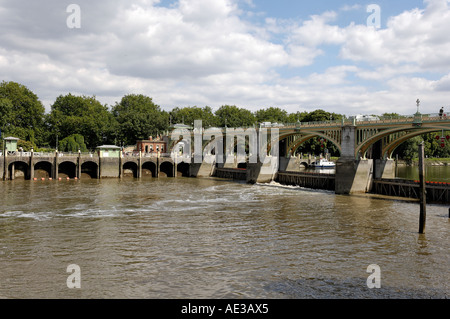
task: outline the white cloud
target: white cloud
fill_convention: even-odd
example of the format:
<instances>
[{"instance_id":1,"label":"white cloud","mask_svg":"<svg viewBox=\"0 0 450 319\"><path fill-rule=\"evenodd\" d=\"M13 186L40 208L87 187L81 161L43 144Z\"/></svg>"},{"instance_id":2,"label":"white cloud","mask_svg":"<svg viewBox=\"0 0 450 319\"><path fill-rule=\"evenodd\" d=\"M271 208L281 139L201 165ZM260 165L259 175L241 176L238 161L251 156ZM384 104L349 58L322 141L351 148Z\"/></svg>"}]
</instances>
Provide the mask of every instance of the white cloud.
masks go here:
<instances>
[{"instance_id":1,"label":"white cloud","mask_svg":"<svg viewBox=\"0 0 450 319\"><path fill-rule=\"evenodd\" d=\"M337 12L328 11L301 21L297 21L268 16L261 23L253 23L245 19L252 15L242 11L242 2L249 8L257 6L250 0L179 0L169 7L160 6L157 0L143 0L130 3L124 0L111 0L108 4L83 0L79 0L82 17L82 29L68 29L66 25L66 5L57 0L34 1L0 1L0 66L4 80L22 82L41 97L48 107L58 95L67 93L95 95L104 103L113 104L127 93L140 93L148 95L165 108L190 105L218 107L224 104L234 104L254 110L268 106L284 107L291 112L319 107L335 112L348 114L361 113L361 109L371 113L392 111L394 107L406 114L419 94L425 108L432 103L443 104L450 96L450 39L447 35L450 28L450 11L447 0L427 0L425 9L408 10L389 19L385 28L380 29L354 24L343 27L337 24L342 12L361 9L359 5L341 7Z\"/></svg>"}]
</instances>

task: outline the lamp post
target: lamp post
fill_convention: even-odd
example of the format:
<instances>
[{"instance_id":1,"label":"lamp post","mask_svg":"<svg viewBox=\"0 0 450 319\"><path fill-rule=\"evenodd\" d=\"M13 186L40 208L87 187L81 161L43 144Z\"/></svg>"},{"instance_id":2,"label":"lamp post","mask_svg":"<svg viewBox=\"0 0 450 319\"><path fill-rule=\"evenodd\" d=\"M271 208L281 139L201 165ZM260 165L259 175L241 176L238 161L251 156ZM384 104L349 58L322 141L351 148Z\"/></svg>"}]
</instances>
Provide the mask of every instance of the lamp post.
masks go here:
<instances>
[{"instance_id":1,"label":"lamp post","mask_svg":"<svg viewBox=\"0 0 450 319\"><path fill-rule=\"evenodd\" d=\"M422 124L422 116L420 112L419 113L419 109L421 101L418 98L416 102L417 106L417 111L414 116L413 125L413 126L420 127Z\"/></svg>"}]
</instances>

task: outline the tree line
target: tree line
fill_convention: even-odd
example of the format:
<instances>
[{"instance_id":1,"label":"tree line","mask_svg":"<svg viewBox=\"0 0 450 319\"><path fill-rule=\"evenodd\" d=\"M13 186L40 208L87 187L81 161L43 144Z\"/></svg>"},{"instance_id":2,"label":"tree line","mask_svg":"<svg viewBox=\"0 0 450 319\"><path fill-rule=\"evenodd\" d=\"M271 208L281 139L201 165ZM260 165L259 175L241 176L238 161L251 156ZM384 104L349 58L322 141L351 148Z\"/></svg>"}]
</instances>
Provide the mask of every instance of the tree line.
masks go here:
<instances>
[{"instance_id":1,"label":"tree line","mask_svg":"<svg viewBox=\"0 0 450 319\"><path fill-rule=\"evenodd\" d=\"M233 105L224 105L215 111L209 106L176 107L169 111L164 110L149 97L141 94L129 94L122 97L120 101L111 106L103 104L93 96L77 96L70 93L58 96L47 112L36 94L20 83L3 81L0 85L0 127L3 137L12 136L20 138L20 146L25 150L54 150L58 144L58 150L76 152L79 148L82 152L95 149L98 145L111 144L121 146L134 145L137 140L146 139L150 136L156 136L171 129L174 124L182 124L193 125L195 120L202 120L203 127L251 127L264 122L285 123L338 120L342 119L345 115L328 112L320 109L311 112L301 111L290 113L278 107L270 107L253 112ZM425 139L427 155L431 157L450 157L450 145L443 149L435 138L436 134L431 133L408 141L398 148L400 157L407 157L414 153L418 140ZM324 147L329 149L332 155L338 156L336 147L326 143L315 137L302 145L300 152L318 154L324 151Z\"/></svg>"}]
</instances>

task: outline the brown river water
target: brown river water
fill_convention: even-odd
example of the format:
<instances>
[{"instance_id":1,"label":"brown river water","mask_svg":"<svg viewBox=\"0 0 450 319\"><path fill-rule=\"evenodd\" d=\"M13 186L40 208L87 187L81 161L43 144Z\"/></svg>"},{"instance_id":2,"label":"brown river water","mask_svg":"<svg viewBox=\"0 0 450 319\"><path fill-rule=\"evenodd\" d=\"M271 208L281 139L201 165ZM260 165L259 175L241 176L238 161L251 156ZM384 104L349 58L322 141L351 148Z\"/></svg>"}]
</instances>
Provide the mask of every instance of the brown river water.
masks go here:
<instances>
[{"instance_id":1,"label":"brown river water","mask_svg":"<svg viewBox=\"0 0 450 319\"><path fill-rule=\"evenodd\" d=\"M0 298L141 298L145 299L218 298L450 298L450 220L447 206L429 205L427 209L426 235L418 235L419 207L417 203L376 199L369 196L338 196L331 192L306 190L296 187L286 187L275 183L253 185L214 179L163 178L159 179L115 179L67 181L0 181ZM374 264L380 268L380 288L369 289L367 267ZM78 264L80 288L69 288L67 266Z\"/></svg>"}]
</instances>

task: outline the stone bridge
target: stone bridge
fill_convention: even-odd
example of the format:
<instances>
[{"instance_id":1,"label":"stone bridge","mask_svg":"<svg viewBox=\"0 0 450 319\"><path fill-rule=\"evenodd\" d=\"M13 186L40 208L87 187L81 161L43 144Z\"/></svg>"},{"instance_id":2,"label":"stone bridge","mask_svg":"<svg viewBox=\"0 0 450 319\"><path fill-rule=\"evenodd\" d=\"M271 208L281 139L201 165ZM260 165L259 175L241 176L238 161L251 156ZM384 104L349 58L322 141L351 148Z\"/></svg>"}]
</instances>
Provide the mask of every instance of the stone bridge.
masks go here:
<instances>
[{"instance_id":1,"label":"stone bridge","mask_svg":"<svg viewBox=\"0 0 450 319\"><path fill-rule=\"evenodd\" d=\"M346 120L322 122L299 123L272 126L264 129L253 127L240 129L218 128L213 135L210 131L204 136L205 130L201 129L200 140L196 140L199 132L186 131L181 135L173 131L169 146L170 154L152 155L139 153L135 156L120 155L116 158L101 157L97 154L63 154L17 153L13 155L3 156L0 162L0 177L5 180L21 177L26 179L43 178L95 178L132 176L136 178L149 177L174 177L178 176L207 177L212 176L216 169L245 169L247 182L266 182L274 180L279 172L298 171L303 161L295 154L302 144L315 137L320 137L333 144L341 155L336 164L335 191L339 194L347 194L359 192L368 192L374 179L395 177L394 161L392 156L396 148L410 138L427 133L434 132L442 133L450 130L450 117L423 115L418 112L414 115L395 118L382 118L368 121ZM256 162L248 159L253 157L250 140L256 136L257 151L265 150L269 161L263 164L257 156ZM188 154L182 155L180 160L173 161L171 154L179 154L179 150L173 149L183 143ZM247 156L236 156L239 146L247 151ZM259 134L263 131L267 133L267 140L261 139ZM223 139L231 142L231 147L223 143ZM275 146L278 146L278 156L274 155ZM200 155L195 152L195 147L200 148ZM222 155L222 161L216 159Z\"/></svg>"},{"instance_id":2,"label":"stone bridge","mask_svg":"<svg viewBox=\"0 0 450 319\"><path fill-rule=\"evenodd\" d=\"M264 142L259 135L263 128L250 127L236 130L226 128L216 129L216 133L202 129L207 137L200 142L202 151L214 143L216 149L220 148L220 154L224 159L220 161L216 160L218 168L247 168L247 182L267 182L275 179L277 172L294 171L299 171L301 164L310 163L311 159L302 159L295 155L302 144L311 139L317 137L322 138L335 146L339 153L339 159L336 165L336 180L335 187L336 193L345 194L368 191L374 179L395 177L393 154L397 147L410 138L432 132L442 133L450 129L450 117L435 115L423 115L418 112L410 116L400 116L396 118L377 118L359 121L355 118L336 121L299 123L270 126L266 128L268 138ZM264 164L259 161L250 162L248 157L237 156L237 146L239 140L244 142L248 152L251 139L257 136L257 150L266 150L270 158L274 144L278 147L278 161ZM183 134L175 134L171 141L171 149L184 141L191 153L195 154L196 135L194 130ZM231 147L222 141L232 141ZM206 169L199 171L207 172L210 170ZM234 135L230 140L228 135Z\"/></svg>"}]
</instances>

